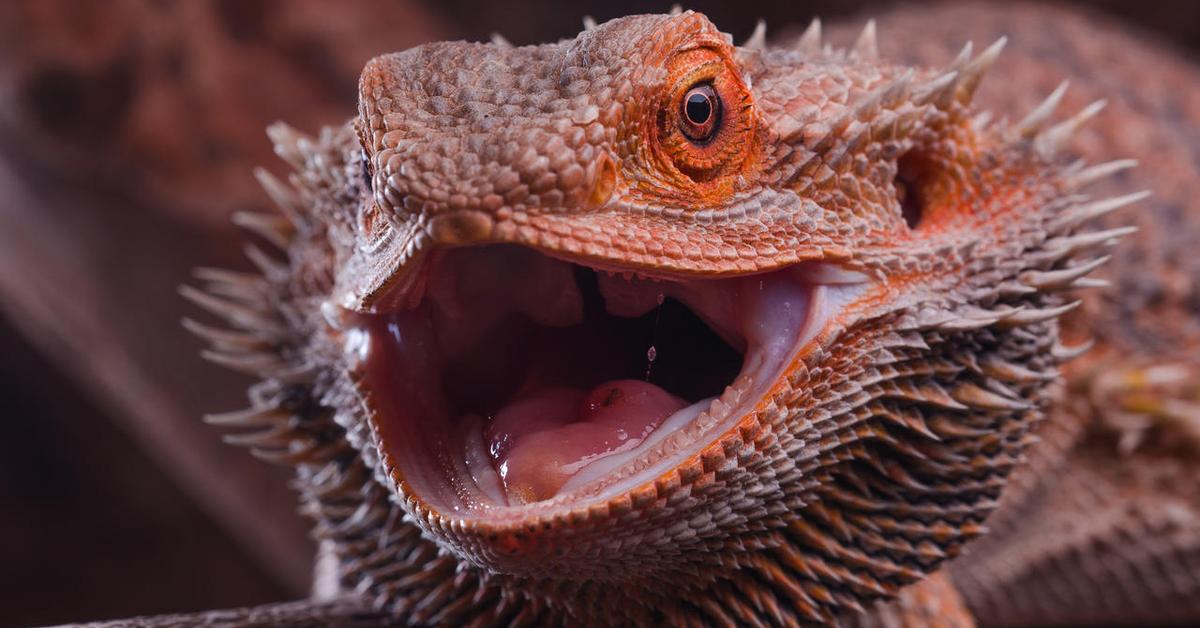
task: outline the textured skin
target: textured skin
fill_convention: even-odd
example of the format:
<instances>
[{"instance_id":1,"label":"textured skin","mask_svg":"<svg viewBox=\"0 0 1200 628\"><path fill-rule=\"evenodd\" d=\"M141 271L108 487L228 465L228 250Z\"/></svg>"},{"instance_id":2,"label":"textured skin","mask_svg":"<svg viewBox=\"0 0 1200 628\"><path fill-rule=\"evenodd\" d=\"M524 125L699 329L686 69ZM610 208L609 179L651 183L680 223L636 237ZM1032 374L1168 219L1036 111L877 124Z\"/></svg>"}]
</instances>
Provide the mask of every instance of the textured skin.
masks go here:
<instances>
[{"instance_id":1,"label":"textured skin","mask_svg":"<svg viewBox=\"0 0 1200 628\"><path fill-rule=\"evenodd\" d=\"M1032 453L1030 464L1010 482L1001 511L987 521L991 532L950 568L955 583L982 622L994 625L1194 623L1200 615L1200 524L1197 387L1200 376L1200 265L1193 251L1200 229L1200 209L1195 200L1195 165L1200 159L1200 71L1170 50L1100 18L1029 6L1017 10L977 7L940 8L935 19L914 10L880 15L882 53L912 64L935 64L949 57L944 46L933 44L961 37L978 40L1010 33L1011 44L976 100L999 111L1025 112L1066 76L1073 81L1062 108L1078 108L1099 97L1111 103L1072 145L1087 160L1133 157L1144 165L1097 184L1096 190L1115 193L1135 187L1152 189L1154 194L1136 210L1100 219L1105 227L1133 224L1140 229L1112 250L1113 260L1096 274L1114 283L1111 289L1086 293L1083 307L1070 320L1075 338L1094 338L1097 347L1066 369L1068 395L1038 432L1043 441Z\"/></svg>"},{"instance_id":2,"label":"textured skin","mask_svg":"<svg viewBox=\"0 0 1200 628\"><path fill-rule=\"evenodd\" d=\"M215 421L265 429L237 437L262 456L296 465L303 499L339 560L342 585L410 623L675 621L681 623L827 623L899 593L982 533L1011 473L1037 439L1046 435L978 550L954 564L951 579L980 619L1022 624L1067 598L1039 597L1028 586L1083 572L1125 593L1104 618L1186 618L1195 597L1196 492L1147 490L1155 475L1097 463L1107 431L1077 445L1088 411L1079 409L1088 391L1115 396L1134 410L1107 430L1127 434L1131 420L1142 418L1143 454L1165 456L1172 464L1154 465L1167 476L1185 478L1190 459L1157 441L1157 430L1189 425L1186 365L1158 377L1115 379L1090 376L1093 361L1073 367L1068 385L1075 402L1054 404L1063 391L1056 367L1078 352L1059 342L1058 317L1070 309L1069 290L1087 286L1091 263L1122 232L1093 235L1090 220L1134 200L1087 197L1091 174L1057 153L1075 125L986 123L969 101L992 52L962 57L951 76L943 69L908 72L876 57L870 36L850 52L824 49L810 35L788 48L731 47L701 15L631 17L602 25L572 41L518 50L501 45L435 44L377 60L364 71L359 120L311 139L279 126L272 131L278 152L298 170L288 186L266 179L288 218L264 217L258 227L289 254L287 264L260 257L263 278L208 272L209 292L187 291L194 300L229 319L240 332L196 328L214 342L213 359L265 377L251 392L254 408ZM585 263L666 275L727 274L772 269L810 258L835 262L878 278L871 292L836 319L751 413L656 480L609 500L580 505L557 500L534 509L519 521L438 512L410 488L372 417L370 391L342 351L352 311L404 307L432 247L470 242L517 242ZM730 135L699 155L660 126L658 113L694 66L695 55L714 60L726 101L741 102ZM1088 511L1111 512L1083 542L1134 524L1173 534L1142 552L1178 581L1131 589L1129 577L1087 552L1068 552L1067 529L1054 536L1028 531L1029 517L1072 524ZM963 616L942 574L904 592L863 620L919 622L938 604ZM898 198L897 170L921 221L908 227ZM1117 509L1114 498L1131 487L1145 497L1144 506ZM1018 544L1020 553L988 549L987 538ZM1138 512L1168 513L1149 523ZM678 52L699 40L705 51Z\"/></svg>"}]
</instances>

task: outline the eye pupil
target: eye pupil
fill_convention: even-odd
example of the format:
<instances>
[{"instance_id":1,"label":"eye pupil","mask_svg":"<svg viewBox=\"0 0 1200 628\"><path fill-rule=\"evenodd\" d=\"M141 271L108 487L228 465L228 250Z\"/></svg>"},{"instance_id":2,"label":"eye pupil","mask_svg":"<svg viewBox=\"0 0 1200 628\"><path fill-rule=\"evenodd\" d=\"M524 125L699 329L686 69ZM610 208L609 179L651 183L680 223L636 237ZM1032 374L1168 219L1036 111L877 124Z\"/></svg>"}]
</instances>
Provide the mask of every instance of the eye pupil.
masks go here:
<instances>
[{"instance_id":1,"label":"eye pupil","mask_svg":"<svg viewBox=\"0 0 1200 628\"><path fill-rule=\"evenodd\" d=\"M694 91L688 95L685 108L686 114L690 122L697 125L702 125L707 123L712 113L712 103L710 98L705 94Z\"/></svg>"},{"instance_id":2,"label":"eye pupil","mask_svg":"<svg viewBox=\"0 0 1200 628\"><path fill-rule=\"evenodd\" d=\"M721 109L721 99L711 83L704 83L691 87L684 96L680 105L680 127L684 135L695 143L705 143L716 135L720 123Z\"/></svg>"}]
</instances>

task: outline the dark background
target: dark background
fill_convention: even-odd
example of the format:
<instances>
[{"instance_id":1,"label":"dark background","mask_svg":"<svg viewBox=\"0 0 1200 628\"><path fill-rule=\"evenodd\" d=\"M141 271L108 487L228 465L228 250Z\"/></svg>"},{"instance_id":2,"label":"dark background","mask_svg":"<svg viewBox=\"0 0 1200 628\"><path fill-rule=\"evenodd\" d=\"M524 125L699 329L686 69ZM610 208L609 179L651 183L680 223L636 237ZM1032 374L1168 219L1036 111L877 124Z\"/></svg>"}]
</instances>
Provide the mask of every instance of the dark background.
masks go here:
<instances>
[{"instance_id":1,"label":"dark background","mask_svg":"<svg viewBox=\"0 0 1200 628\"><path fill-rule=\"evenodd\" d=\"M199 344L182 333L176 321L191 311L174 292L195 265L243 267L239 237L227 223L230 212L267 206L249 172L258 163L281 173L261 128L279 118L307 131L351 116L358 70L370 56L442 38L486 39L494 30L518 45L572 36L587 13L602 21L625 13L666 10L670 3L445 0L329 3L277 0L189 2L122 0L100 3L8 0L0 10L0 405L0 625L25 625L252 604L304 596L312 550L285 473L221 443L218 431L199 422L200 413L238 408L246 381L197 359ZM812 16L861 18L901 3L856 1L774 2L687 2L740 40L762 16L774 31L807 23ZM1194 54L1200 43L1200 2L1081 2Z\"/></svg>"}]
</instances>

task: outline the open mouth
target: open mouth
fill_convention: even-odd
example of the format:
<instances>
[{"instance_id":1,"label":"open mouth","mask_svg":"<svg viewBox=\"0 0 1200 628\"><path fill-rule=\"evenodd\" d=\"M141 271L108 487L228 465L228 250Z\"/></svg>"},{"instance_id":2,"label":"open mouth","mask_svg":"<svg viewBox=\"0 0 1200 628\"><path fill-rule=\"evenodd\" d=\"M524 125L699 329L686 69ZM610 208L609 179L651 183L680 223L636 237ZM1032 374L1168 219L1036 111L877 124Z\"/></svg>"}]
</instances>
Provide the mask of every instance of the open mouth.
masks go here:
<instances>
[{"instance_id":1,"label":"open mouth","mask_svg":"<svg viewBox=\"0 0 1200 628\"><path fill-rule=\"evenodd\" d=\"M490 245L436 250L422 268L424 295L413 308L365 316L355 350L361 358L357 370L381 444L400 486L440 511L456 511L553 505L609 496L651 480L681 457L693 454L761 402L796 357L862 292L865 277L821 263L803 263L781 270L741 277L705 279L652 277L579 265L514 245Z\"/></svg>"}]
</instances>

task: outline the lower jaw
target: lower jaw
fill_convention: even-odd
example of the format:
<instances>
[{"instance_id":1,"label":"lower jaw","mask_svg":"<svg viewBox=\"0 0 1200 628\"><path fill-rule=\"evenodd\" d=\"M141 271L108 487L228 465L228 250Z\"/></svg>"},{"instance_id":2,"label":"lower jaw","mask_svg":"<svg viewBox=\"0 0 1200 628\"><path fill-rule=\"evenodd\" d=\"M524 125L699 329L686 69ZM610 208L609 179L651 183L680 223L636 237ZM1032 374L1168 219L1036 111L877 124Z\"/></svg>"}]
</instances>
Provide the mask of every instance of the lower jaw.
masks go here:
<instances>
[{"instance_id":1,"label":"lower jaw","mask_svg":"<svg viewBox=\"0 0 1200 628\"><path fill-rule=\"evenodd\" d=\"M663 296L688 303L727 343L744 351L740 370L721 390L692 390L682 400L651 381L664 356L647 360L644 378L627 372L589 380L586 374L559 388L529 386L490 411L463 412L462 397L471 397L472 390L446 389L452 354L471 354L469 337L487 336L489 329L455 328L447 321L472 319L445 315L456 306L487 307L489 302L467 299L461 302L432 293L414 309L364 316L346 344L356 363L354 370L383 454L401 493L418 498L429 510L465 518L485 517L493 521L527 516L531 510L549 512L603 501L658 477L704 447L760 405L806 347L864 291L863 277L817 263L806 263L765 274L727 279L630 283L632 296L611 297L607 307L636 315L646 306L638 292L658 292L659 313ZM623 413L581 411L573 418L560 400L536 405L539 399L578 398L609 399L634 391L645 403ZM543 335L571 334L570 304L559 308L536 305L532 317L545 319ZM430 292L437 293L437 279L452 283L455 277L431 277ZM512 443L496 433L498 424L509 430ZM640 433L612 439L630 426ZM512 410L523 401L536 404L522 411ZM545 258L538 265L570 265ZM602 287L608 297L623 288ZM502 372L506 365L503 359L493 367ZM491 320L491 332L502 326Z\"/></svg>"}]
</instances>

